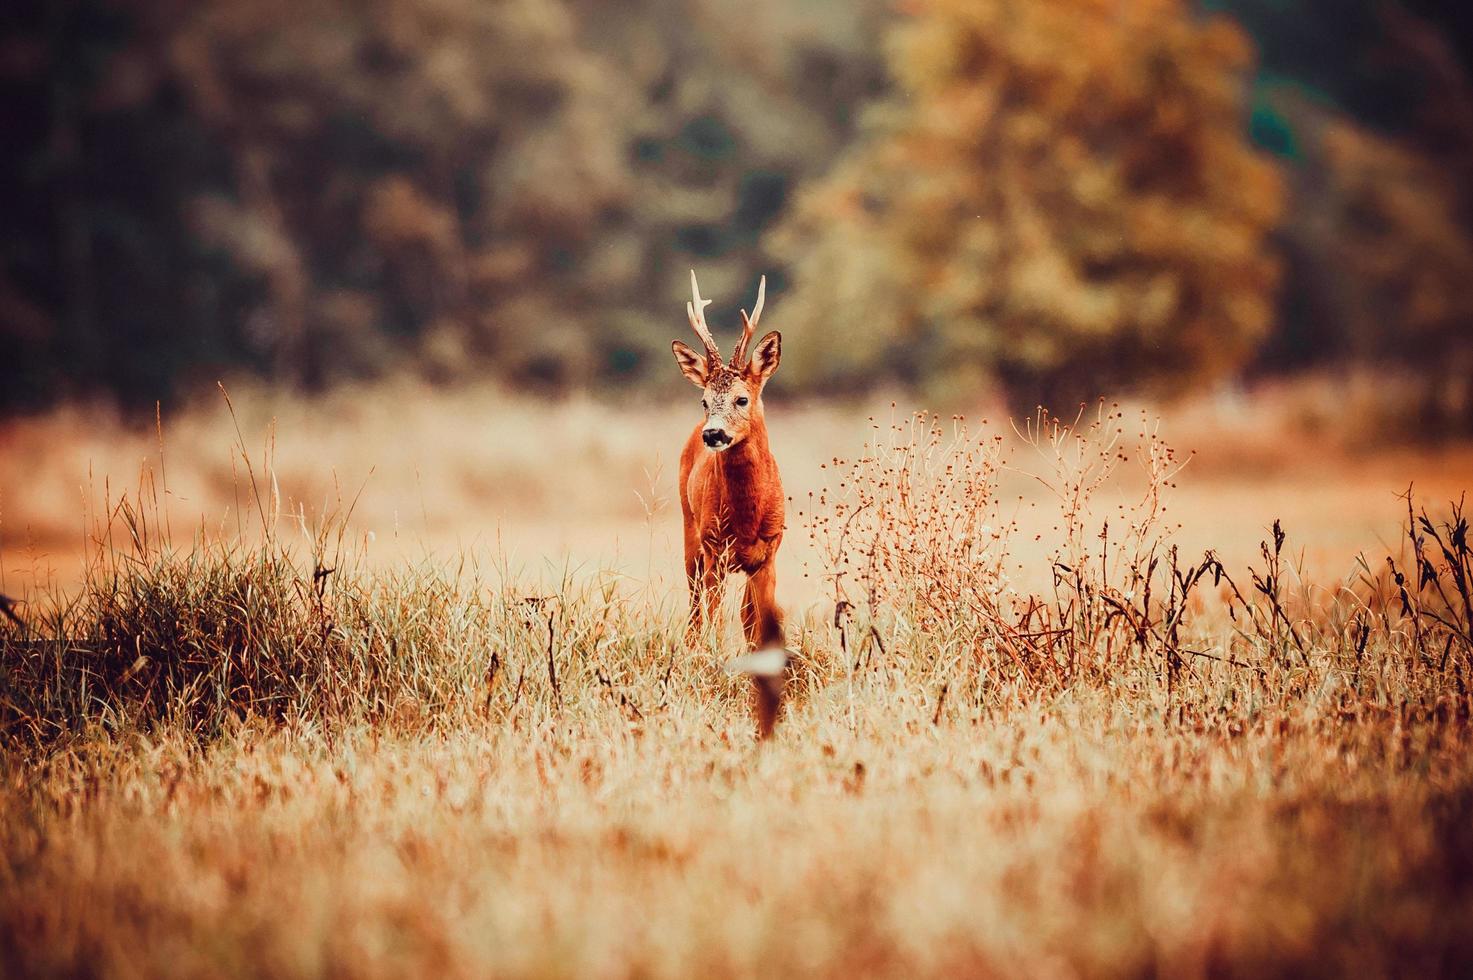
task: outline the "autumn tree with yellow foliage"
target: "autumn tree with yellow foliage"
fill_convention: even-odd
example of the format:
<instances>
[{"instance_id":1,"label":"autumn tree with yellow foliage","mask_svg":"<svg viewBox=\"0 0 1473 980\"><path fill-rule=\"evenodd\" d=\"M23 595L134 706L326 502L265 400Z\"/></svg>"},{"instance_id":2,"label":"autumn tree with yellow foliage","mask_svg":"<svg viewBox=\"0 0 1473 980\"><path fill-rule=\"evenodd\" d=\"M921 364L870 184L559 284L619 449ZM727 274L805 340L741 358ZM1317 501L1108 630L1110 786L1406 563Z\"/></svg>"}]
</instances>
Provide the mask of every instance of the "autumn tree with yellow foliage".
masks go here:
<instances>
[{"instance_id":1,"label":"autumn tree with yellow foliage","mask_svg":"<svg viewBox=\"0 0 1473 980\"><path fill-rule=\"evenodd\" d=\"M1281 179L1273 163L1249 146L1242 84L1253 53L1241 30L1225 19L1200 19L1181 0L914 0L892 38L888 57L897 92L870 111L867 133L824 182L810 188L772 245L793 264L796 294L784 303L787 321L814 341L792 351L792 377L835 386L882 371L947 395L968 395L991 383L1002 383L1016 401L1064 403L1136 383L1190 384L1244 364L1272 323L1277 266L1267 240L1282 209Z\"/></svg>"}]
</instances>

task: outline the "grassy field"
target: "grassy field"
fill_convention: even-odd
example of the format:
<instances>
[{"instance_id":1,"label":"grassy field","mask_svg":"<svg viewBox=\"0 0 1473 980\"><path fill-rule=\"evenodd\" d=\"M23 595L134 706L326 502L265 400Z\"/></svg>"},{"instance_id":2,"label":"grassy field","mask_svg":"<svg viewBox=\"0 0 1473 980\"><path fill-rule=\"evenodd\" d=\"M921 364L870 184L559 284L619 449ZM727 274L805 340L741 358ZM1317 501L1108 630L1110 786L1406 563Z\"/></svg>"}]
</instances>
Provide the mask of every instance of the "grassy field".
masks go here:
<instances>
[{"instance_id":1,"label":"grassy field","mask_svg":"<svg viewBox=\"0 0 1473 980\"><path fill-rule=\"evenodd\" d=\"M204 392L196 406L158 420L76 407L0 426L0 593L76 588L100 526L119 498L147 484L177 544L253 535L260 527L259 507L246 476L247 457L267 483L283 538L296 523L319 526L352 510L349 531L366 566L391 569L427 558L444 567L497 554L531 575L560 577L565 566L616 569L675 592L681 591L679 511L674 483L680 445L700 416L694 397L674 405L573 400L554 404L509 396L493 388L441 390L404 383L341 390L311 401L260 389L236 392L233 416L219 392ZM1160 431L1190 461L1168 503L1183 550L1215 549L1234 566L1252 559L1274 519L1283 522L1308 573L1325 582L1351 575L1357 554L1391 546L1405 515L1397 496L1414 483L1420 499L1445 503L1473 485L1473 445L1430 447L1396 441L1366 443L1343 384L1256 393L1251 399L1209 399L1171 407ZM771 435L794 515L824 487L834 457L852 458L876 432L911 410L879 398L852 405L771 403ZM975 429L1009 439L1015 468L998 474L997 495L1045 512L1030 521L1045 530L1052 494L1025 472L1049 463L1018 443L1006 411L988 403L970 411ZM792 533L780 554L783 601L801 608L822 599L806 534ZM1118 502L1140 490L1136 468L1126 467L1116 485L1103 489ZM1010 547L1036 569L1045 552L1018 538ZM1154 420L1160 411L1132 405L1124 410L1133 430L1143 410Z\"/></svg>"},{"instance_id":2,"label":"grassy field","mask_svg":"<svg viewBox=\"0 0 1473 980\"><path fill-rule=\"evenodd\" d=\"M1473 454L1460 450L1379 449L1230 404L1184 406L1171 425L1105 406L1065 425L918 419L899 411L769 405L774 442L793 502L781 585L793 658L777 737L755 741L748 682L722 668L740 649L734 619L688 646L671 469L693 411L587 402L551 407L495 394L375 389L308 403L237 394L235 417L212 403L140 431L76 411L16 425L1 435L0 564L26 623L0 626L0 943L7 975L751 975L759 973L1077 975L1457 975L1473 963L1473 795L1468 682L1473 676L1473 556L1453 500L1473 479Z\"/></svg>"}]
</instances>

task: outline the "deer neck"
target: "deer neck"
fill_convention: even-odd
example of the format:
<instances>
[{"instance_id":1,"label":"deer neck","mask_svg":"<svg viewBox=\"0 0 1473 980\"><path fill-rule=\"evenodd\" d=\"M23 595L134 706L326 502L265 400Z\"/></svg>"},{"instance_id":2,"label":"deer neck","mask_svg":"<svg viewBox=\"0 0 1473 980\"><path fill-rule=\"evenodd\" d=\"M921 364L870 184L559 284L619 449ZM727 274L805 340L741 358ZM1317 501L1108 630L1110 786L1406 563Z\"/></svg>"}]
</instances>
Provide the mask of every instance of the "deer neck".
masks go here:
<instances>
[{"instance_id":1,"label":"deer neck","mask_svg":"<svg viewBox=\"0 0 1473 980\"><path fill-rule=\"evenodd\" d=\"M769 498L774 484L775 463L771 455L764 421L760 417L754 419L747 435L742 441L718 457L718 469L724 509L738 538L752 537L761 526L764 515L771 505Z\"/></svg>"},{"instance_id":2,"label":"deer neck","mask_svg":"<svg viewBox=\"0 0 1473 980\"><path fill-rule=\"evenodd\" d=\"M735 488L759 478L772 461L765 422L760 416L752 419L748 433L739 443L717 457L718 466L727 484Z\"/></svg>"}]
</instances>

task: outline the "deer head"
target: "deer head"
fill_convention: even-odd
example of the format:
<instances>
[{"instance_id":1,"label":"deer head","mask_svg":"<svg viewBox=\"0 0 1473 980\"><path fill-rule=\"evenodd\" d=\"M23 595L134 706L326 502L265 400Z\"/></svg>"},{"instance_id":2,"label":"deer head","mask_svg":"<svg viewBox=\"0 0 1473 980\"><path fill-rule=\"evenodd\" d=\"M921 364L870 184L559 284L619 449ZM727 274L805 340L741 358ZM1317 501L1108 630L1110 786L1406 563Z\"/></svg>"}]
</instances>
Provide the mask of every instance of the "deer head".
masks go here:
<instances>
[{"instance_id":1,"label":"deer head","mask_svg":"<svg viewBox=\"0 0 1473 980\"><path fill-rule=\"evenodd\" d=\"M762 414L761 394L766 382L777 369L781 351L781 334L774 330L760 339L748 359L747 348L761 315L765 299L765 275L760 279L757 298L751 315L742 309L743 332L729 362L725 363L705 321L704 308L710 301L701 298L693 269L691 273L692 300L687 303L688 320L705 348L701 355L681 341L673 341L672 349L680 369L687 379L703 390L702 405L705 415L702 437L706 447L720 453L745 439Z\"/></svg>"}]
</instances>

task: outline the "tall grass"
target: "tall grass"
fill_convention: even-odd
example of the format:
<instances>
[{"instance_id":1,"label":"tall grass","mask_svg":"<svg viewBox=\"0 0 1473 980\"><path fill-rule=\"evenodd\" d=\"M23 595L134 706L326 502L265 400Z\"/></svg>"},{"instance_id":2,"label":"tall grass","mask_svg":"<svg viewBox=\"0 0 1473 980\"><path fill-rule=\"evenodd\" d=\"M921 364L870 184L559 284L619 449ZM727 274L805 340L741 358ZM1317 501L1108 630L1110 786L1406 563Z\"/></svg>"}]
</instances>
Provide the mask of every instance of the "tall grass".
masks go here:
<instances>
[{"instance_id":1,"label":"tall grass","mask_svg":"<svg viewBox=\"0 0 1473 980\"><path fill-rule=\"evenodd\" d=\"M882 637L924 636L937 682L960 698L982 703L1001 690L1010 698L1052 696L1080 685L1097 685L1174 710L1178 721L1227 697L1292 699L1309 694L1388 703L1467 694L1463 685L1473 647L1467 520L1458 501L1443 520L1413 512L1411 490L1401 551L1378 560L1361 557L1357 578L1325 589L1305 580L1277 520L1259 549L1261 561L1230 571L1212 550L1188 557L1174 544L1167 510L1174 482L1185 467L1148 417L1130 434L1120 410L1101 406L1095 417L1067 424L1040 413L1011 443L999 434L975 437L962 420L918 415L878 432L857 460L833 459L835 481L811 500L803 519L822 557L841 649L849 653L852 635L862 638L849 667L870 663ZM1020 470L1047 488L1052 511L1022 514L999 494L1002 473ZM1028 588L1029 569L1015 563L1008 544L1021 533L1043 542L1047 568L1043 588Z\"/></svg>"},{"instance_id":2,"label":"tall grass","mask_svg":"<svg viewBox=\"0 0 1473 980\"><path fill-rule=\"evenodd\" d=\"M0 626L0 733L7 773L0 799L0 950L17 973L230 974L931 972L1016 974L1450 972L1473 956L1473 792L1467 683L1473 663L1473 561L1462 503L1430 514L1407 492L1407 534L1391 554L1367 555L1347 582L1308 582L1277 523L1247 568L1180 551L1170 516L1174 481L1190 475L1153 425L1104 407L1070 423L1039 415L1013 432L922 415L875 427L863 453L827 465L828 486L796 504L792 532L811 535L829 602L790 613L788 703L775 741L754 740L747 687L720 669L740 643L730 620L687 649L683 593L596 568L526 576L497 555L377 571L362 564L348 501L314 524L277 504L269 459L238 458L258 521L233 539L174 540L166 497L151 483L105 510L83 589L70 598L33 597L20 625ZM1042 504L1003 492L1020 473L1048 489Z\"/></svg>"}]
</instances>

